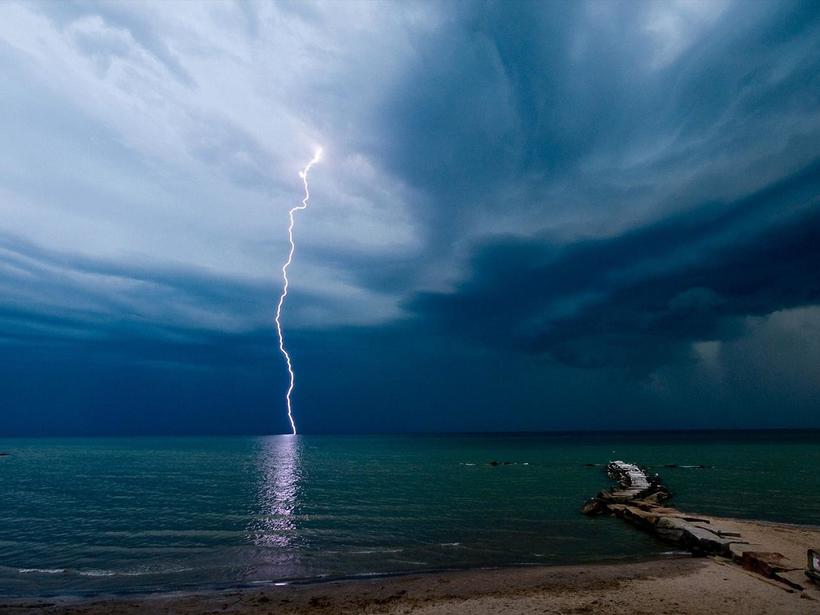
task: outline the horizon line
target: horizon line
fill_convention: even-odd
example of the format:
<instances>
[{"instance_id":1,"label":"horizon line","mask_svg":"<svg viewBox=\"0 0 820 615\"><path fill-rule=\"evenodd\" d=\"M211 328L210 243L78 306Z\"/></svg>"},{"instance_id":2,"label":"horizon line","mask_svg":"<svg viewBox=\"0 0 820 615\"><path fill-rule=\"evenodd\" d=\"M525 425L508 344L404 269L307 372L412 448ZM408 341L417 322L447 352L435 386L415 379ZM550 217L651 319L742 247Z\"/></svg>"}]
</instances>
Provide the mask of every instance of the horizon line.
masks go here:
<instances>
[{"instance_id":1,"label":"horizon line","mask_svg":"<svg viewBox=\"0 0 820 615\"><path fill-rule=\"evenodd\" d=\"M24 434L0 435L0 439L43 439L94 438L106 439L127 438L241 438L285 436L452 436L510 436L624 434L672 434L725 433L800 432L820 432L820 426L814 427L764 427L664 428L604 429L569 429L508 431L408 431L330 432L302 432L294 434L288 432L274 433L239 433L229 434L207 433L142 433L130 434L118 433L96 434Z\"/></svg>"}]
</instances>

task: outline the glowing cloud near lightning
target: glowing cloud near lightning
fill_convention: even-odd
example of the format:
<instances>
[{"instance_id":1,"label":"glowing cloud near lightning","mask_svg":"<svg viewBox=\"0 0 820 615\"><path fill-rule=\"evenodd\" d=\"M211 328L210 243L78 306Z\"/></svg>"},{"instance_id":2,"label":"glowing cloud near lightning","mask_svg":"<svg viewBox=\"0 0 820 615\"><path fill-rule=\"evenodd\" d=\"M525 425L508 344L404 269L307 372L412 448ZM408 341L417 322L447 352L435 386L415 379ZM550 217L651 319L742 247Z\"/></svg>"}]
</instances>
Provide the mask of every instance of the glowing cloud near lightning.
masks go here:
<instances>
[{"instance_id":1,"label":"glowing cloud near lightning","mask_svg":"<svg viewBox=\"0 0 820 615\"><path fill-rule=\"evenodd\" d=\"M308 174L312 166L320 160L323 148L319 147L311 160L304 169L300 171L299 175L303 181L305 193L301 205L289 209L289 219L288 234L290 246L288 256L282 267L283 289L278 302L275 319L279 342L279 348L284 357L289 375L289 384L286 395L287 412L293 436L297 431L292 412L292 405L291 398L294 387L295 379L291 358L285 347L283 333L280 319L284 301L288 294L289 281L287 271L293 260L295 249L293 233L295 220L294 216L295 212L306 209L310 198L308 182Z\"/></svg>"}]
</instances>

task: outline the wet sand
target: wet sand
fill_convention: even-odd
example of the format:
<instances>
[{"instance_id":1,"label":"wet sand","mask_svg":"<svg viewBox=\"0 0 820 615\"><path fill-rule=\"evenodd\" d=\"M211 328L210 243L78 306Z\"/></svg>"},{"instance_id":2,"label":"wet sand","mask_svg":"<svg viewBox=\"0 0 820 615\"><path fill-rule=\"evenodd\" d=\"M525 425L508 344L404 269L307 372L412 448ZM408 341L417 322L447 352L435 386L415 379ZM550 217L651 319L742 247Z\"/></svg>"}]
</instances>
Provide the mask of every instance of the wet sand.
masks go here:
<instances>
[{"instance_id":1,"label":"wet sand","mask_svg":"<svg viewBox=\"0 0 820 615\"><path fill-rule=\"evenodd\" d=\"M812 585L797 567L789 576L805 587L798 590L746 570L724 558L699 558L683 556L638 562L585 566L547 566L461 571L286 586L268 586L250 589L180 594L162 594L134 597L102 597L81 600L72 598L7 601L0 605L0 615L39 613L50 615L101 615L149 613L183 615L224 613L237 615L306 613L369 613L439 615L501 613L512 615L566 613L659 614L765 613L791 615L820 613L820 587ZM808 545L820 545L820 528L721 519L722 524L730 523L763 550L779 550L790 559L804 557Z\"/></svg>"}]
</instances>

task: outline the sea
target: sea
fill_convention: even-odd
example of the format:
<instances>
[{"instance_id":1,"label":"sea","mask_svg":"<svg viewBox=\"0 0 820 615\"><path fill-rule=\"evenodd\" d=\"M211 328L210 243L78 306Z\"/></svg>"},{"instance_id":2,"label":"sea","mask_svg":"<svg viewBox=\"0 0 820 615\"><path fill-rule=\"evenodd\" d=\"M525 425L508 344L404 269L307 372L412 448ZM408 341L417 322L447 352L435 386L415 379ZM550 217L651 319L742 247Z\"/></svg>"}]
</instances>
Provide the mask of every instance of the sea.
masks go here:
<instances>
[{"instance_id":1,"label":"sea","mask_svg":"<svg viewBox=\"0 0 820 615\"><path fill-rule=\"evenodd\" d=\"M447 435L289 436L192 438L0 439L0 491L0 596L120 594L314 582L324 580L483 567L626 561L669 555L671 547L612 518L583 516L579 510L585 500L609 485L603 465L615 459L641 464L664 478L677 508L709 514L811 525L820 524L820 431L580 433Z\"/></svg>"}]
</instances>

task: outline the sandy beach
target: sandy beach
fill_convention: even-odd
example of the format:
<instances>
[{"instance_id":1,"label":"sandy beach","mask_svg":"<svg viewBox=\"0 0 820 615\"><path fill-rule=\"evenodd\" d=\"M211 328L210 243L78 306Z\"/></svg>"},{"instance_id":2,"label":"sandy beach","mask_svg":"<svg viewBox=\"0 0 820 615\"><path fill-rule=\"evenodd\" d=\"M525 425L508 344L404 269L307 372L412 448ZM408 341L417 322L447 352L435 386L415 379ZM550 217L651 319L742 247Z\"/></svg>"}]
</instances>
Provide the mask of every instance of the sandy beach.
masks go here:
<instances>
[{"instance_id":1,"label":"sandy beach","mask_svg":"<svg viewBox=\"0 0 820 615\"><path fill-rule=\"evenodd\" d=\"M802 573L806 547L820 544L820 528L727 519L718 519L722 527L731 527L753 546L781 553L796 566L786 576L804 589L797 589L747 570L725 558L670 557L639 562L580 566L531 567L460 571L248 589L194 593L84 599L68 598L7 601L0 606L1 615L21 615L34 612L50 615L100 615L148 613L190 615L213 613L247 614L300 613L370 613L435 615L501 613L513 615L555 613L669 614L760 613L791 615L820 613L820 587L812 585Z\"/></svg>"}]
</instances>

